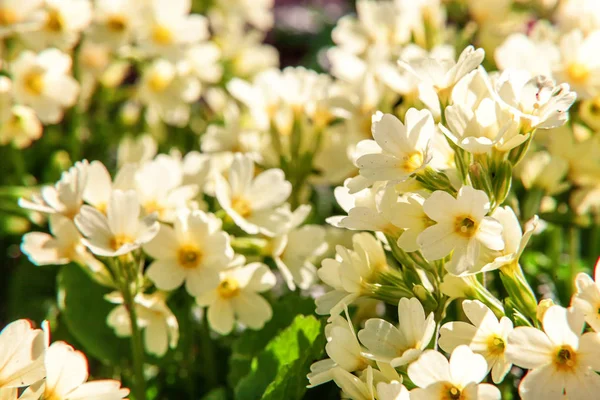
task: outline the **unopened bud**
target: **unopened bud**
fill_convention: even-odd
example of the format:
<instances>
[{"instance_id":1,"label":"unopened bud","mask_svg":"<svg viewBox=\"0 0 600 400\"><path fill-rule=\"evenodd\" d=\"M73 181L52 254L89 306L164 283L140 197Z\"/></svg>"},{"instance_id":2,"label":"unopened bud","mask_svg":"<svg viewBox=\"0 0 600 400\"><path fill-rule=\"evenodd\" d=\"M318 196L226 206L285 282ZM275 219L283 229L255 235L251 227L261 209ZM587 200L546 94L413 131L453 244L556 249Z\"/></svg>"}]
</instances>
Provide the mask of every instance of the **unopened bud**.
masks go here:
<instances>
[{"instance_id":1,"label":"unopened bud","mask_svg":"<svg viewBox=\"0 0 600 400\"><path fill-rule=\"evenodd\" d=\"M504 160L493 172L492 180L494 196L497 205L501 205L509 194L512 182L512 164L508 161Z\"/></svg>"},{"instance_id":2,"label":"unopened bud","mask_svg":"<svg viewBox=\"0 0 600 400\"><path fill-rule=\"evenodd\" d=\"M413 292L419 300L427 311L432 311L436 309L439 304L433 296L431 292L426 289L421 285L415 285L413 288Z\"/></svg>"},{"instance_id":3,"label":"unopened bud","mask_svg":"<svg viewBox=\"0 0 600 400\"><path fill-rule=\"evenodd\" d=\"M490 173L479 163L475 163L471 165L470 164L468 172L473 186L476 189L484 191L488 196L489 199L492 204L496 204L495 201L495 193L492 187L492 182L490 178Z\"/></svg>"}]
</instances>

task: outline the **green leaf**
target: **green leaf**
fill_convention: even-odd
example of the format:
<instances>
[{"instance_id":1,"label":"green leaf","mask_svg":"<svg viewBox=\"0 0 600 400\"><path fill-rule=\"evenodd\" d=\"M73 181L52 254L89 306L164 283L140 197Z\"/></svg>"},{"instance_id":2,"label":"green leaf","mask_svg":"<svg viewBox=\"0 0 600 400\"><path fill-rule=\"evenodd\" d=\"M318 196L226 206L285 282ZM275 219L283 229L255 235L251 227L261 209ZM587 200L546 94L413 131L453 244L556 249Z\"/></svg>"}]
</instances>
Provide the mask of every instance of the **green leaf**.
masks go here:
<instances>
[{"instance_id":1,"label":"green leaf","mask_svg":"<svg viewBox=\"0 0 600 400\"><path fill-rule=\"evenodd\" d=\"M261 330L257 331L248 329L233 343L232 350L232 354L229 361L229 369L228 380L230 387L234 388L242 377L246 376L249 372L252 359L262 351L270 340L280 332L291 324L295 316L300 314L307 315L314 314L315 306L313 299L301 297L296 294L292 293L278 300L273 306L273 317Z\"/></svg>"},{"instance_id":2,"label":"green leaf","mask_svg":"<svg viewBox=\"0 0 600 400\"><path fill-rule=\"evenodd\" d=\"M321 356L325 342L322 323L313 316L298 315L290 326L269 342L264 350L252 360L250 373L239 382L235 389L235 396L236 400L279 399L298 399L302 397L306 389L306 374L311 363Z\"/></svg>"},{"instance_id":3,"label":"green leaf","mask_svg":"<svg viewBox=\"0 0 600 400\"><path fill-rule=\"evenodd\" d=\"M212 390L204 396L203 396L201 400L227 400L228 398L226 389L222 387L217 388Z\"/></svg>"},{"instance_id":4,"label":"green leaf","mask_svg":"<svg viewBox=\"0 0 600 400\"><path fill-rule=\"evenodd\" d=\"M80 267L71 264L61 267L58 277L59 293L59 306L62 312L62 316L69 330L77 340L84 347L84 351L88 356L92 356L106 364L115 365L125 363L130 354L129 341L123 338L118 338L113 331L106 323L107 314L116 306L104 300L104 295L110 290L94 282Z\"/></svg>"}]
</instances>

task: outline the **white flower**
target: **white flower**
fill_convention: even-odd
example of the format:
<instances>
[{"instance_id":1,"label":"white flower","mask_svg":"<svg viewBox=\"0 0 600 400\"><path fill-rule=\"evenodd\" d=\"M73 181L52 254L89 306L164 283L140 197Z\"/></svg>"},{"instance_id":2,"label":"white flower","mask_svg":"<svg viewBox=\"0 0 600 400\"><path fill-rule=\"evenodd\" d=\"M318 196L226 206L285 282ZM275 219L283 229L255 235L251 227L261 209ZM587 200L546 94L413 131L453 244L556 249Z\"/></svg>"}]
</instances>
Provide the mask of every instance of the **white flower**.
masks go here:
<instances>
[{"instance_id":1,"label":"white flower","mask_svg":"<svg viewBox=\"0 0 600 400\"><path fill-rule=\"evenodd\" d=\"M310 206L301 206L292 213L290 225L288 230L282 234L274 238L270 246L271 250L271 255L281 273L287 285L290 290L295 290L297 285L300 289L305 290L309 289L316 280L317 276L317 269L313 263L313 260L321 255L326 251L328 246L325 240L325 230L322 226L316 225L307 225L300 227L310 212Z\"/></svg>"},{"instance_id":2,"label":"white flower","mask_svg":"<svg viewBox=\"0 0 600 400\"><path fill-rule=\"evenodd\" d=\"M311 372L307 376L310 383L309 387L314 387L329 381L333 379L333 369L339 367L349 372L361 371L370 365L371 361L362 355L363 349L359 343L350 320L347 320L341 316L337 315L332 318L325 328L325 334L327 338L327 343L325 347L326 352L329 358L315 362L311 366Z\"/></svg>"},{"instance_id":3,"label":"white flower","mask_svg":"<svg viewBox=\"0 0 600 400\"><path fill-rule=\"evenodd\" d=\"M409 364L418 358L421 353L429 344L435 331L434 316L432 312L426 317L423 307L417 298L402 298L398 305L398 314L399 322L397 327L382 319L377 318L366 320L365 328L358 332L358 336L361 342L369 351L365 356L372 359L388 363L393 367Z\"/></svg>"},{"instance_id":4,"label":"white flower","mask_svg":"<svg viewBox=\"0 0 600 400\"><path fill-rule=\"evenodd\" d=\"M50 234L42 232L30 232L24 235L21 246L21 251L28 256L29 260L36 265L63 265L71 262L75 262L87 267L98 282L109 285L113 280L103 264L97 260L88 252L83 243L82 238L73 221L59 214L54 214L49 217Z\"/></svg>"},{"instance_id":5,"label":"white flower","mask_svg":"<svg viewBox=\"0 0 600 400\"><path fill-rule=\"evenodd\" d=\"M177 210L181 208L186 208L190 206L193 200L198 194L200 189L197 184L191 184L183 185L184 173L183 165L180 159L170 157L161 153L155 160L146 163L137 170L135 177L135 183L139 200L143 209L146 214L157 213L158 218L162 221L171 222L175 219Z\"/></svg>"},{"instance_id":6,"label":"white flower","mask_svg":"<svg viewBox=\"0 0 600 400\"><path fill-rule=\"evenodd\" d=\"M450 322L443 325L440 330L439 346L445 351L450 353L460 345L468 345L473 352L480 354L487 360L488 372L491 368L494 383L500 383L513 365L506 358L505 354L508 336L513 329L513 322L503 316L499 321L491 310L482 303L478 301L465 300L462 304L465 314L472 324L458 321Z\"/></svg>"},{"instance_id":7,"label":"white flower","mask_svg":"<svg viewBox=\"0 0 600 400\"><path fill-rule=\"evenodd\" d=\"M320 279L334 289L316 299L317 313L323 315L329 314L336 315L340 313L344 307L350 304L365 293L370 293L367 285L373 283L379 273L389 268L382 245L374 236L368 233L357 233L352 238L353 250L349 250L339 244L336 248L336 259L326 259L322 261L322 266L317 272Z\"/></svg>"},{"instance_id":8,"label":"white flower","mask_svg":"<svg viewBox=\"0 0 600 400\"><path fill-rule=\"evenodd\" d=\"M43 9L36 12L36 17L40 20L41 24L40 28L33 31L22 33L21 36L27 45L38 51L51 47L57 48L61 50L70 50L78 41L82 31L87 28L90 23L92 15L91 4L89 0L46 0Z\"/></svg>"},{"instance_id":9,"label":"white flower","mask_svg":"<svg viewBox=\"0 0 600 400\"><path fill-rule=\"evenodd\" d=\"M600 4L595 0L561 0L554 16L560 28L563 32L569 32L575 29L580 29L586 34L598 29L600 29Z\"/></svg>"},{"instance_id":10,"label":"white flower","mask_svg":"<svg viewBox=\"0 0 600 400\"><path fill-rule=\"evenodd\" d=\"M356 160L356 165L360 169L359 174L371 183L378 181L399 182L426 166L429 161L428 146L436 129L430 112L426 110L419 111L413 108L406 113L405 124L391 114L376 113L373 117L372 132L374 140L363 141L358 144L357 151L360 154Z\"/></svg>"},{"instance_id":11,"label":"white flower","mask_svg":"<svg viewBox=\"0 0 600 400\"><path fill-rule=\"evenodd\" d=\"M289 220L289 212L277 207L281 206L291 193L291 184L285 180L284 172L279 169L270 169L263 172L254 177L254 164L251 157L237 153L229 170L227 181L222 177L217 177L216 188L216 196L221 206L239 227L249 234L261 233L272 237L278 232L285 230Z\"/></svg>"},{"instance_id":12,"label":"white flower","mask_svg":"<svg viewBox=\"0 0 600 400\"><path fill-rule=\"evenodd\" d=\"M418 387L410 392L410 400L478 399L483 400L501 400L500 390L491 384L479 383L486 377L488 369L485 359L480 354L474 354L468 346L460 345L452 353L449 362L442 354L433 350L426 350L417 361L408 366L408 376Z\"/></svg>"},{"instance_id":13,"label":"white flower","mask_svg":"<svg viewBox=\"0 0 600 400\"><path fill-rule=\"evenodd\" d=\"M93 41L107 45L115 49L127 44L131 41L133 32L137 24L141 22L140 5L138 2L130 0L104 0L95 2L93 14L93 23L88 32L89 36Z\"/></svg>"},{"instance_id":14,"label":"white flower","mask_svg":"<svg viewBox=\"0 0 600 400\"><path fill-rule=\"evenodd\" d=\"M577 290L572 299L572 306L579 311L583 313L585 320L592 329L597 332L600 332L600 313L597 312L600 308L600 257L596 264L595 268L594 281L588 274L582 273L578 274L575 281Z\"/></svg>"},{"instance_id":15,"label":"white flower","mask_svg":"<svg viewBox=\"0 0 600 400\"><path fill-rule=\"evenodd\" d=\"M485 54L482 48L475 50L472 46L468 46L462 52L456 62L452 59L442 59L427 57L417 58L406 61L402 60L398 61L400 68L415 76L419 81L419 98L433 111L440 108L440 103L445 104L454 85L464 76L479 66L483 60Z\"/></svg>"},{"instance_id":16,"label":"white flower","mask_svg":"<svg viewBox=\"0 0 600 400\"><path fill-rule=\"evenodd\" d=\"M331 374L336 385L342 389L342 398L347 398L355 400L373 400L377 398L379 400L409 400L409 393L399 382L400 379L396 372L396 378L389 387L382 385L387 385L388 380L386 376L380 371L368 366L364 371L360 372L358 377L340 367L336 367L331 370Z\"/></svg>"},{"instance_id":17,"label":"white flower","mask_svg":"<svg viewBox=\"0 0 600 400\"><path fill-rule=\"evenodd\" d=\"M420 195L416 193L410 193L401 197L395 208L396 216L393 223L398 227L404 229L397 241L398 246L403 250L407 252L419 251L419 245L417 241L418 236L427 228L436 223L428 217L424 210L423 206L425 199Z\"/></svg>"},{"instance_id":18,"label":"white flower","mask_svg":"<svg viewBox=\"0 0 600 400\"><path fill-rule=\"evenodd\" d=\"M193 74L203 82L212 83L218 83L222 76L223 72L223 68L219 62L221 58L221 51L215 43L207 42L195 45L188 49L185 55Z\"/></svg>"},{"instance_id":19,"label":"white flower","mask_svg":"<svg viewBox=\"0 0 600 400\"><path fill-rule=\"evenodd\" d=\"M158 145L151 135L147 134L143 134L135 138L129 135L124 136L119 145L117 152L117 165L121 167L128 163L140 165L152 159L156 154Z\"/></svg>"},{"instance_id":20,"label":"white flower","mask_svg":"<svg viewBox=\"0 0 600 400\"><path fill-rule=\"evenodd\" d=\"M28 320L22 319L8 324L0 333L0 391L9 388L17 388L30 385L42 379L46 376L46 372L43 361L47 343L47 338L45 332L40 329L33 329L31 324Z\"/></svg>"},{"instance_id":21,"label":"white flower","mask_svg":"<svg viewBox=\"0 0 600 400\"><path fill-rule=\"evenodd\" d=\"M159 230L159 225L154 215L150 215L140 220L140 207L137 195L133 190L126 191L114 190L112 194L105 215L91 206L83 206L79 214L75 219L76 225L85 238L84 243L92 253L101 256L114 257L126 254L137 249L154 238Z\"/></svg>"},{"instance_id":22,"label":"white flower","mask_svg":"<svg viewBox=\"0 0 600 400\"><path fill-rule=\"evenodd\" d=\"M116 400L125 398L129 393L129 389L121 388L121 382L114 380L99 380L86 382L89 376L87 359L83 353L76 351L67 342L55 342L47 349L44 359L46 370L46 380L31 386L23 393L22 398L32 400L40 398L58 400Z\"/></svg>"},{"instance_id":23,"label":"white flower","mask_svg":"<svg viewBox=\"0 0 600 400\"><path fill-rule=\"evenodd\" d=\"M494 54L494 58L498 67L501 71L509 69L524 70L530 72L533 76L540 75L552 77L553 69L560 64L560 51L554 42L548 38L544 37L537 39L535 37L527 36L521 33L514 33L507 38L501 46L497 47Z\"/></svg>"},{"instance_id":24,"label":"white flower","mask_svg":"<svg viewBox=\"0 0 600 400\"><path fill-rule=\"evenodd\" d=\"M132 164L126 164L118 171L113 182L111 178L110 174L102 162L98 161L92 161L87 170L87 183L83 195L83 199L88 203L103 213L106 213L106 209L109 202L113 190L127 190L134 189L134 182L135 166Z\"/></svg>"},{"instance_id":25,"label":"white flower","mask_svg":"<svg viewBox=\"0 0 600 400\"><path fill-rule=\"evenodd\" d=\"M176 65L164 59L157 59L144 69L139 85L137 95L140 102L146 105L161 118L166 122L178 126L183 126L188 122L190 111L190 104L196 101L200 97L201 91L201 85L197 78L191 74L189 70L180 64Z\"/></svg>"},{"instance_id":26,"label":"white flower","mask_svg":"<svg viewBox=\"0 0 600 400\"><path fill-rule=\"evenodd\" d=\"M155 238L144 246L144 250L155 259L150 265L146 273L160 290L174 290L184 283L188 293L193 296L197 296L211 289L220 283L219 274L233 259L233 250L230 245L229 236L221 230L221 221L213 215L198 210L194 211L182 210L175 220L173 228L163 224Z\"/></svg>"},{"instance_id":27,"label":"white flower","mask_svg":"<svg viewBox=\"0 0 600 400\"><path fill-rule=\"evenodd\" d=\"M13 105L6 109L7 114L5 119L0 120L0 146L12 142L13 146L19 149L25 148L31 145L33 141L37 140L42 136L43 128L33 109L27 106Z\"/></svg>"},{"instance_id":28,"label":"white flower","mask_svg":"<svg viewBox=\"0 0 600 400\"><path fill-rule=\"evenodd\" d=\"M493 99L489 79L484 69L480 67L463 78L454 88L451 97L453 104L447 107L444 112L448 129L443 125L439 125L441 131L455 144L465 150L475 154L487 153L494 148L504 153L526 141L528 136L519 134L519 124L512 118L510 113L504 109Z\"/></svg>"},{"instance_id":29,"label":"white flower","mask_svg":"<svg viewBox=\"0 0 600 400\"><path fill-rule=\"evenodd\" d=\"M56 49L47 49L38 54L28 51L23 51L11 66L13 71L14 95L17 102L31 107L43 123L48 124L58 123L62 118L64 109L73 106L79 93L79 84L70 74L71 64L72 62L70 56Z\"/></svg>"},{"instance_id":30,"label":"white flower","mask_svg":"<svg viewBox=\"0 0 600 400\"><path fill-rule=\"evenodd\" d=\"M505 245L503 249L499 251L495 251L485 248L481 249L480 258L478 262L478 267L481 272L491 271L518 262L519 259L536 228L538 227L538 220L536 216L525 224L525 233L522 229L518 219L513 210L508 206L503 207L498 207L490 216L502 225L502 237Z\"/></svg>"},{"instance_id":31,"label":"white flower","mask_svg":"<svg viewBox=\"0 0 600 400\"><path fill-rule=\"evenodd\" d=\"M594 31L584 38L582 32L578 30L574 30L561 38L560 45L562 59L560 63L555 64L555 75L557 79L566 81L581 99L588 99L596 96L600 88L600 55L596 50L600 44L600 31Z\"/></svg>"},{"instance_id":32,"label":"white flower","mask_svg":"<svg viewBox=\"0 0 600 400\"><path fill-rule=\"evenodd\" d=\"M593 371L600 371L600 337L595 333L590 332L582 335L584 323L583 315L572 309L568 310L560 306L556 305L549 308L545 313L543 319L544 332L532 327L517 327L509 336L506 354L508 360L518 366L532 370L520 381L519 392L523 400L536 399L560 399L567 398L578 399L595 398L600 388L600 376Z\"/></svg>"},{"instance_id":33,"label":"white flower","mask_svg":"<svg viewBox=\"0 0 600 400\"><path fill-rule=\"evenodd\" d=\"M179 338L179 327L176 317L168 307L165 301L165 296L158 291L150 295L140 293L136 295L134 300L136 309L137 319L138 326L144 330L144 347L148 353L161 357L166 354L167 350L176 348ZM105 296L108 301L119 305L110 312L107 317L107 325L114 329L117 336L122 337L127 337L131 336L131 323L129 314L126 308L123 304L123 298L119 292L114 292Z\"/></svg>"},{"instance_id":34,"label":"white flower","mask_svg":"<svg viewBox=\"0 0 600 400\"><path fill-rule=\"evenodd\" d=\"M19 202L20 207L44 213L53 214L60 214L72 219L78 214L83 203L83 195L87 182L87 171L89 166L88 162L85 160L81 162L77 162L69 170L62 173L61 178L54 186L46 186L42 187L40 195L33 196L31 201L21 198Z\"/></svg>"},{"instance_id":35,"label":"white flower","mask_svg":"<svg viewBox=\"0 0 600 400\"><path fill-rule=\"evenodd\" d=\"M191 5L191 0L151 0L148 5L147 15L143 15L145 19L135 26L135 34L138 45L148 56L162 56L174 60L180 57L187 46L208 38L208 22L204 16L197 14L190 15Z\"/></svg>"},{"instance_id":36,"label":"white flower","mask_svg":"<svg viewBox=\"0 0 600 400\"><path fill-rule=\"evenodd\" d=\"M494 219L486 216L490 206L486 193L468 186L463 186L459 191L456 199L446 192L436 191L424 202L423 208L428 217L438 223L427 228L418 236L417 241L425 258L429 260L437 260L443 258L452 252L451 261L445 265L448 271L456 275L471 273L475 265L482 247L494 250L501 250L505 247L502 237L502 225Z\"/></svg>"},{"instance_id":37,"label":"white flower","mask_svg":"<svg viewBox=\"0 0 600 400\"><path fill-rule=\"evenodd\" d=\"M343 210L347 212L348 216L333 216L326 219L328 223L334 226L351 230L366 230L375 232L380 231L394 236L401 232L396 224L401 220L398 195L393 185L384 186L376 183L370 188L364 189L351 194L348 185L351 180L346 180L344 187L339 187L335 188L334 193L336 200Z\"/></svg>"},{"instance_id":38,"label":"white flower","mask_svg":"<svg viewBox=\"0 0 600 400\"><path fill-rule=\"evenodd\" d=\"M276 278L266 265L257 262L242 266L245 261L242 256L233 261L233 268L221 272L220 281L217 286L196 298L198 305L208 307L208 321L212 329L223 335L230 333L236 320L242 324L252 329L259 330L272 316L272 307L259 293L264 292L272 288L276 282Z\"/></svg>"},{"instance_id":39,"label":"white flower","mask_svg":"<svg viewBox=\"0 0 600 400\"><path fill-rule=\"evenodd\" d=\"M555 195L563 192L569 188L570 184L566 179L567 175L571 170L572 166L568 161L558 156L553 156L549 153L543 150L532 153L526 155L516 173L521 179L525 188L529 190L535 188L543 190L546 195Z\"/></svg>"},{"instance_id":40,"label":"white flower","mask_svg":"<svg viewBox=\"0 0 600 400\"><path fill-rule=\"evenodd\" d=\"M565 84L556 85L551 79L541 76L532 77L527 71L505 70L496 82L494 96L497 101L513 115L515 119L521 123L523 133L527 133L536 128L545 129L561 126L568 120L568 110L576 98L576 93L569 91L569 85Z\"/></svg>"},{"instance_id":41,"label":"white flower","mask_svg":"<svg viewBox=\"0 0 600 400\"><path fill-rule=\"evenodd\" d=\"M39 28L40 22L36 11L43 6L44 2L43 0L2 0L0 3L0 37L3 38L11 35L17 32L27 32Z\"/></svg>"}]
</instances>

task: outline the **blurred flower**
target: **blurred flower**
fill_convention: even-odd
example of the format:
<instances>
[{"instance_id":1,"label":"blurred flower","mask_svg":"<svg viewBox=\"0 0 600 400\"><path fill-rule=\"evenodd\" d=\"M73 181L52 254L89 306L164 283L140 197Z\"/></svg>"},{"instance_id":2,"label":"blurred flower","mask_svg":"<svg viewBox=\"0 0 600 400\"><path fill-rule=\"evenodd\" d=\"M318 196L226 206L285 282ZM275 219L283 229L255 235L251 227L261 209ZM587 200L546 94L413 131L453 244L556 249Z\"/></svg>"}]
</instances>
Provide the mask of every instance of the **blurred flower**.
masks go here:
<instances>
[{"instance_id":1,"label":"blurred flower","mask_svg":"<svg viewBox=\"0 0 600 400\"><path fill-rule=\"evenodd\" d=\"M28 386L42 379L46 376L46 370L44 366L44 355L47 345L47 338L45 332L40 329L34 329L28 320L22 319L8 324L0 333L0 366L0 391L12 388L18 388Z\"/></svg>"}]
</instances>

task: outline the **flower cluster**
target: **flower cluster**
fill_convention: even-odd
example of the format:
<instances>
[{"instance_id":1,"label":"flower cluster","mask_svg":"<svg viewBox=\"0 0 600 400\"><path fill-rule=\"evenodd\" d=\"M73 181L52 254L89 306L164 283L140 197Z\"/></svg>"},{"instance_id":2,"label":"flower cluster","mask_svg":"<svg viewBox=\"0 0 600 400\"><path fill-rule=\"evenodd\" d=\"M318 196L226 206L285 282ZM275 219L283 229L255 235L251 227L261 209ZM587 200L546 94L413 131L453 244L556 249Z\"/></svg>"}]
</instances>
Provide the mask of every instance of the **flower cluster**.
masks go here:
<instances>
[{"instance_id":1,"label":"flower cluster","mask_svg":"<svg viewBox=\"0 0 600 400\"><path fill-rule=\"evenodd\" d=\"M272 397L300 398L276 382L300 382L308 371L308 388L337 385L345 398L364 400L497 399L515 391L524 399L592 399L600 388L600 263L593 279L581 270L600 250L600 58L593 53L600 41L600 9L594 0L418 0L356 1L357 14L340 17L332 32L333 46L323 52L327 74L296 65L279 69L276 51L261 42L274 23L271 1L228 0L193 3L188 0L26 0L0 0L0 38L4 44L0 79L0 143L27 148L46 128L49 146L59 142L64 127L69 156L55 151L47 176L61 167L48 186L0 190L0 211L4 194L18 193L19 210L38 226L48 223L49 233L25 230L20 249L34 265L63 265L61 272L81 268L101 294L88 300L108 308L101 318L117 338L130 338L132 389L135 400L146 400L145 380L169 371L168 362L183 362L189 369L164 380L197 379L190 366L198 352L207 353L206 370L223 354L230 356L228 382L249 375L228 385L236 394L264 390ZM16 321L0 334L0 399L122 398L129 393L115 381L87 383L86 357L61 341L52 344L25 321ZM277 306L299 313L306 296L315 306L312 321L324 330L307 344L310 329L288 315L277 315ZM202 371L203 395L226 384L209 371ZM278 354L292 335L298 342L300 357ZM251 390L244 386L270 380L274 387ZM17 184L37 182L33 176L22 176ZM264 349L244 353L247 342ZM201 346L194 340L202 327Z\"/></svg>"}]
</instances>

